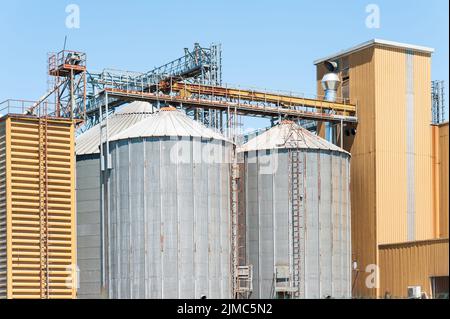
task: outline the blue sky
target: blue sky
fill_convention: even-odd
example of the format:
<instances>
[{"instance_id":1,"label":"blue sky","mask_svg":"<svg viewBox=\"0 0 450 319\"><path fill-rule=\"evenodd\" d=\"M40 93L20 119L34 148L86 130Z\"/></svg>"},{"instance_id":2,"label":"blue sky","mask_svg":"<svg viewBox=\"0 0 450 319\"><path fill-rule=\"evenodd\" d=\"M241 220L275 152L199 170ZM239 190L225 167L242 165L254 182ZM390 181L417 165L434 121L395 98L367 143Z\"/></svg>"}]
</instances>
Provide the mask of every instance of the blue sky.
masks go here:
<instances>
[{"instance_id":1,"label":"blue sky","mask_svg":"<svg viewBox=\"0 0 450 319\"><path fill-rule=\"evenodd\" d=\"M68 48L87 52L89 69L114 68L139 71L145 71L183 55L183 47L192 47L194 41L206 46L213 42L221 42L223 47L223 73L225 82L257 87L288 90L313 94L316 90L314 60L373 38L378 38L433 47L437 50L433 58L432 78L446 81L448 102L449 70L449 4L447 0L348 0L342 1L324 0L320 1L254 0L203 0L194 1L178 0L164 1L160 0L96 1L75 0L67 1L17 1L7 0L0 3L0 101L10 98L37 99L46 91L46 52L63 49L64 36L68 35ZM71 3L78 4L81 12L79 29L68 29L65 24L67 14L64 9ZM366 6L372 2L380 7L380 29L370 29L366 27Z\"/></svg>"}]
</instances>

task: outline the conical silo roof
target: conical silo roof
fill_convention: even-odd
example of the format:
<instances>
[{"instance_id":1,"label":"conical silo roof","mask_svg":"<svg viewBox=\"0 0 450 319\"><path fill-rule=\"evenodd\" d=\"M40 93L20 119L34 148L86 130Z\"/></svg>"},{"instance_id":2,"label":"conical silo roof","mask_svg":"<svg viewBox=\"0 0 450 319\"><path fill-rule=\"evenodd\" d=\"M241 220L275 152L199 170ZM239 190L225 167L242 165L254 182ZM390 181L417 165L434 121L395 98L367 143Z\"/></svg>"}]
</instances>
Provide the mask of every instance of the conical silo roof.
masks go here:
<instances>
[{"instance_id":1,"label":"conical silo roof","mask_svg":"<svg viewBox=\"0 0 450 319\"><path fill-rule=\"evenodd\" d=\"M133 138L146 137L195 137L228 141L223 135L190 118L184 113L172 107L162 108L162 109L154 115L111 137L110 141L120 140Z\"/></svg>"},{"instance_id":2,"label":"conical silo roof","mask_svg":"<svg viewBox=\"0 0 450 319\"><path fill-rule=\"evenodd\" d=\"M147 118L153 114L153 108L150 103L137 101L125 106L119 111L109 117L108 122L108 135L111 137L132 126L144 119ZM99 153L100 135L100 125L98 124L79 136L76 141L76 155L84 155L97 154ZM103 134L107 134L104 131Z\"/></svg>"},{"instance_id":3,"label":"conical silo roof","mask_svg":"<svg viewBox=\"0 0 450 319\"><path fill-rule=\"evenodd\" d=\"M303 128L292 121L284 121L278 125L259 135L249 141L238 149L238 152L248 152L260 150L283 149L305 149L324 150L340 152L349 154L348 152Z\"/></svg>"}]
</instances>

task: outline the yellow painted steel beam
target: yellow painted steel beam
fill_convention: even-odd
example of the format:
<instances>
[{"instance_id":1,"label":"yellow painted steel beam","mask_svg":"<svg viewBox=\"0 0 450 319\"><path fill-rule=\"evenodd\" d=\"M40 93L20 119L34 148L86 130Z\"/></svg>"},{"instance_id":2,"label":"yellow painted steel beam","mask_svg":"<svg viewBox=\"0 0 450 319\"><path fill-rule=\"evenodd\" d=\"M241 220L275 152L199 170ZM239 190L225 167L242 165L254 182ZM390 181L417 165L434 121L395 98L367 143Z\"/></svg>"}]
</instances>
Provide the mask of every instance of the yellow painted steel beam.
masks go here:
<instances>
[{"instance_id":1,"label":"yellow painted steel beam","mask_svg":"<svg viewBox=\"0 0 450 319\"><path fill-rule=\"evenodd\" d=\"M218 97L222 97L236 99L244 101L264 102L287 106L301 106L315 108L330 111L335 111L344 113L347 115L354 115L356 112L356 106L351 104L335 102L331 102L323 100L305 98L297 96L285 95L259 91L248 90L244 90L233 88L220 87L178 82L173 84L169 87L172 91L179 92L181 96L187 97L193 94L208 95Z\"/></svg>"},{"instance_id":2,"label":"yellow painted steel beam","mask_svg":"<svg viewBox=\"0 0 450 319\"><path fill-rule=\"evenodd\" d=\"M108 92L109 96L122 101L132 101L163 102L181 105L190 108L213 109L224 111L230 111L242 114L264 117L276 117L283 116L302 119L308 119L316 121L353 123L357 123L357 117L353 115L337 114L334 112L329 112L324 109L305 109L307 108L298 109L294 107L279 105L257 105L249 103L244 100L236 101L228 99L217 100L207 97L184 97L181 95L174 95L146 92L130 91L115 89L105 89L104 92Z\"/></svg>"}]
</instances>

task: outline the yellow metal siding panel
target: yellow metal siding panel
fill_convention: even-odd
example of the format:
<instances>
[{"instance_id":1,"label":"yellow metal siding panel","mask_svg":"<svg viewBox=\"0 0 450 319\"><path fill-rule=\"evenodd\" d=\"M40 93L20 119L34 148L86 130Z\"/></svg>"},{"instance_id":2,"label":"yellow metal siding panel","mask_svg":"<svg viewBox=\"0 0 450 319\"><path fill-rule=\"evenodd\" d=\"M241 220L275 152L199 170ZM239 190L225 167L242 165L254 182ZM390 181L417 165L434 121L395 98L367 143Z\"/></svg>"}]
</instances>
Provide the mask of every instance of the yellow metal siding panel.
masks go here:
<instances>
[{"instance_id":1,"label":"yellow metal siding panel","mask_svg":"<svg viewBox=\"0 0 450 319\"><path fill-rule=\"evenodd\" d=\"M439 148L440 146L439 127L435 125L431 125L432 135L432 190L433 216L434 230L435 238L442 238L440 235L440 188L440 159Z\"/></svg>"},{"instance_id":2,"label":"yellow metal siding panel","mask_svg":"<svg viewBox=\"0 0 450 319\"><path fill-rule=\"evenodd\" d=\"M11 199L12 205L10 213L12 217L12 268L11 273L13 277L12 294L12 298L20 298L24 295L40 299L40 250L39 246L40 230L40 224L38 223L31 227L26 231L21 230L20 226L34 221L39 219L39 190L39 174L38 169L39 165L29 165L19 166L18 162L23 158L11 155L11 182L27 184L29 188L11 186ZM9 132L11 139L11 150L19 150L25 145L29 155L38 156L39 152L39 144L38 135L35 131L28 133L17 133L17 131L22 131L26 128L37 128L37 121L32 122L28 121L22 124L15 118L12 122ZM24 190L32 187L34 191L34 196L22 197ZM34 256L25 255L26 251L38 254ZM21 278L25 273L28 278L25 281ZM34 269L33 273L28 272Z\"/></svg>"},{"instance_id":3,"label":"yellow metal siding panel","mask_svg":"<svg viewBox=\"0 0 450 319\"><path fill-rule=\"evenodd\" d=\"M375 100L374 51L371 47L349 56L350 98L352 103L358 103L358 134L354 137L344 137L345 148L352 153L351 178L352 236L352 259L358 262L359 273L353 272L354 287L353 294L356 297L374 297L377 292L373 289L368 289L365 284L366 276L365 270L368 265L377 263L376 246L376 203L375 199L376 191L375 166Z\"/></svg>"},{"instance_id":4,"label":"yellow metal siding panel","mask_svg":"<svg viewBox=\"0 0 450 319\"><path fill-rule=\"evenodd\" d=\"M6 169L6 124L3 120L0 124L0 299L3 299L7 298L7 203L6 190L7 192L6 178L7 174Z\"/></svg>"},{"instance_id":5,"label":"yellow metal siding panel","mask_svg":"<svg viewBox=\"0 0 450 319\"><path fill-rule=\"evenodd\" d=\"M11 221L11 290L9 298L40 298L41 294L40 282L41 278L40 269L41 252L40 247L40 189L39 166L39 120L30 118L10 118L11 126L6 135L10 137L11 145L8 153L10 169L10 207L8 211ZM49 236L48 247L49 277L49 298L74 298L76 294L76 287L72 284L76 261L75 250L74 164L74 131L73 124L66 120L49 120L48 127L48 229Z\"/></svg>"},{"instance_id":6,"label":"yellow metal siding panel","mask_svg":"<svg viewBox=\"0 0 450 319\"><path fill-rule=\"evenodd\" d=\"M12 205L11 196L11 152L10 154L11 146L11 138L10 134L11 124L11 119L7 118L5 121L6 148L6 196L7 206L6 210L7 224L6 231L7 229L7 298L10 299L12 298L12 285L13 281L12 270L12 220L11 209Z\"/></svg>"},{"instance_id":7,"label":"yellow metal siding panel","mask_svg":"<svg viewBox=\"0 0 450 319\"><path fill-rule=\"evenodd\" d=\"M363 271L368 264L377 263L377 243L384 242L400 242L406 240L406 89L406 63L404 50L372 48L361 52L355 53L349 56L350 72L350 96L353 103L358 102L358 132L354 140L348 138L343 142L352 154L352 181L353 235L354 257L358 260L360 271ZM364 282L365 276L360 275L356 281L355 296L374 296L375 291L366 288Z\"/></svg>"},{"instance_id":8,"label":"yellow metal siding panel","mask_svg":"<svg viewBox=\"0 0 450 319\"><path fill-rule=\"evenodd\" d=\"M388 49L383 47L375 49L375 63L376 137L376 180L377 224L377 237L378 243L404 242L407 238L407 181L406 156L406 62L404 49Z\"/></svg>"},{"instance_id":9,"label":"yellow metal siding panel","mask_svg":"<svg viewBox=\"0 0 450 319\"><path fill-rule=\"evenodd\" d=\"M365 285L365 267L370 264L378 264L379 254L377 244L382 243L405 242L408 235L407 201L408 197L407 152L407 53L405 49L374 46L364 50L349 54L350 76L350 101L358 106L357 110L359 123L356 137L344 137L344 148L352 153L351 181L352 213L352 235L353 257L358 263L359 273L355 281L354 296L375 297L379 292L374 289L367 289ZM431 133L429 129L430 120L429 93L430 87L429 70L430 56L414 52L412 73L415 94L414 103L414 150L416 154L414 158L414 208L416 212L414 234L420 238L428 237L433 227L431 197ZM317 78L318 94L323 94L320 81L326 71L320 63L317 67ZM413 265L407 265L405 272L414 272ZM407 251L395 258L409 258ZM427 189L423 190L423 184Z\"/></svg>"},{"instance_id":10,"label":"yellow metal siding panel","mask_svg":"<svg viewBox=\"0 0 450 319\"><path fill-rule=\"evenodd\" d=\"M434 240L406 243L387 245L383 245L379 247L380 263L380 290L379 297L383 297L387 291L395 298L403 298L407 297L407 286L421 286L423 290L431 297L431 288L430 277L437 276L448 276L449 272L449 252L448 239L442 239L440 240Z\"/></svg>"},{"instance_id":11,"label":"yellow metal siding panel","mask_svg":"<svg viewBox=\"0 0 450 319\"><path fill-rule=\"evenodd\" d=\"M439 186L439 234L442 239L449 236L449 169L449 123L448 123L439 126L439 173L440 177Z\"/></svg>"},{"instance_id":12,"label":"yellow metal siding panel","mask_svg":"<svg viewBox=\"0 0 450 319\"><path fill-rule=\"evenodd\" d=\"M416 240L427 240L435 237L432 195L432 137L431 135L432 129L430 125L431 121L431 58L429 54L415 53L414 58L414 103L415 111L414 115L415 143L415 192L416 222L415 224Z\"/></svg>"},{"instance_id":13,"label":"yellow metal siding panel","mask_svg":"<svg viewBox=\"0 0 450 319\"><path fill-rule=\"evenodd\" d=\"M70 156L70 163L71 187L71 226L71 265L71 273L72 297L74 300L77 296L77 284L78 280L77 275L77 250L76 243L77 245L76 220L76 194L75 190L76 186L75 184L76 180L75 170L76 166L75 155L75 129L74 125L70 125L70 148L69 152Z\"/></svg>"},{"instance_id":14,"label":"yellow metal siding panel","mask_svg":"<svg viewBox=\"0 0 450 319\"><path fill-rule=\"evenodd\" d=\"M352 254L353 260L357 261L359 270L353 273L354 289L352 293L356 297L373 297L377 293L372 289L367 288L365 282L367 275L364 271L368 265L377 263L376 244L376 204L375 199L376 191L375 168L375 100L374 51L371 47L349 56L350 98L352 103L358 104L358 135L344 138L344 147L352 154L351 177L352 237Z\"/></svg>"},{"instance_id":15,"label":"yellow metal siding panel","mask_svg":"<svg viewBox=\"0 0 450 319\"><path fill-rule=\"evenodd\" d=\"M381 47L376 49L376 127L377 215L377 236L379 244L402 242L407 241L407 183L408 177L407 173L406 80L406 50ZM414 181L415 189L414 193L415 207L415 240L433 239L434 231L432 197L432 155L430 119L430 55L414 53L413 63L414 99Z\"/></svg>"}]
</instances>

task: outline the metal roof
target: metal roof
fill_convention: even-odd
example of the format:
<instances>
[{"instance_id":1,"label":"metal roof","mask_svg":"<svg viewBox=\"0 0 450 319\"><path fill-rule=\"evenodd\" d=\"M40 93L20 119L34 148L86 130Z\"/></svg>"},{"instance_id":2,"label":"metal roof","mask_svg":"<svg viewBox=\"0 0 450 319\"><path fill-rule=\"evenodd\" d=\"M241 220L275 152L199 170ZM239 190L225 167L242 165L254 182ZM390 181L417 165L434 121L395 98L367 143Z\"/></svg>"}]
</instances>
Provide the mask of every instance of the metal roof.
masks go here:
<instances>
[{"instance_id":1,"label":"metal roof","mask_svg":"<svg viewBox=\"0 0 450 319\"><path fill-rule=\"evenodd\" d=\"M153 108L153 107L150 103L146 102L139 101L135 101L120 108L115 114L144 114L154 113Z\"/></svg>"},{"instance_id":2,"label":"metal roof","mask_svg":"<svg viewBox=\"0 0 450 319\"><path fill-rule=\"evenodd\" d=\"M325 150L345 153L350 155L351 154L337 146L312 133L306 129L301 127L293 122L285 121L260 135L250 140L250 141L238 148L238 152L248 152L260 150L285 149L292 148L304 149Z\"/></svg>"},{"instance_id":3,"label":"metal roof","mask_svg":"<svg viewBox=\"0 0 450 319\"><path fill-rule=\"evenodd\" d=\"M228 141L223 135L208 128L202 124L188 117L185 113L175 109L176 108L164 108L154 115L111 137L110 141L120 140L133 138L146 137L169 137L173 136L184 137L197 137Z\"/></svg>"},{"instance_id":4,"label":"metal roof","mask_svg":"<svg viewBox=\"0 0 450 319\"><path fill-rule=\"evenodd\" d=\"M408 49L414 51L433 54L435 50L432 48L426 47L397 42L379 39L374 39L369 41L368 41L348 49L344 50L332 55L314 61L315 65L319 64L325 61L335 59L364 49L371 46L376 45L380 45L388 47Z\"/></svg>"},{"instance_id":5,"label":"metal roof","mask_svg":"<svg viewBox=\"0 0 450 319\"><path fill-rule=\"evenodd\" d=\"M108 122L108 135L111 137L145 119L152 115L153 111L153 108L151 104L146 102L134 102L123 107L117 112L109 117ZM76 140L76 155L87 155L100 153L99 149L100 139L100 125L96 125L81 135ZM103 132L103 138L105 138L105 132Z\"/></svg>"}]
</instances>

